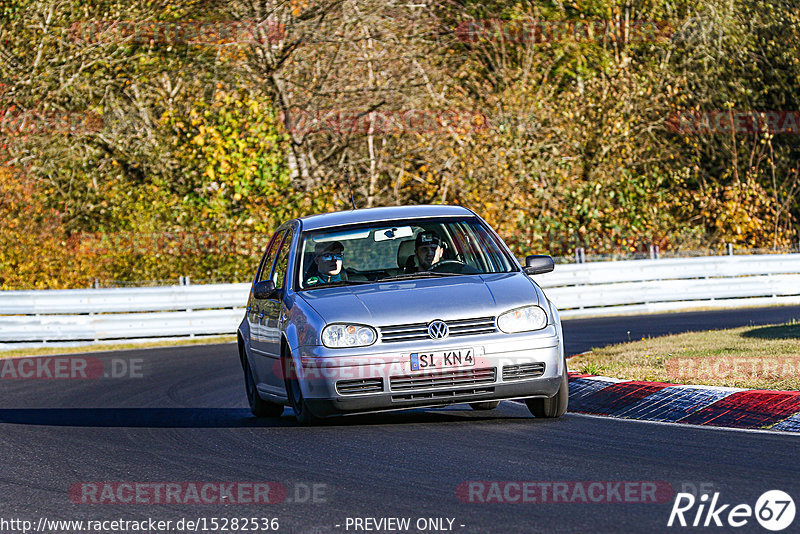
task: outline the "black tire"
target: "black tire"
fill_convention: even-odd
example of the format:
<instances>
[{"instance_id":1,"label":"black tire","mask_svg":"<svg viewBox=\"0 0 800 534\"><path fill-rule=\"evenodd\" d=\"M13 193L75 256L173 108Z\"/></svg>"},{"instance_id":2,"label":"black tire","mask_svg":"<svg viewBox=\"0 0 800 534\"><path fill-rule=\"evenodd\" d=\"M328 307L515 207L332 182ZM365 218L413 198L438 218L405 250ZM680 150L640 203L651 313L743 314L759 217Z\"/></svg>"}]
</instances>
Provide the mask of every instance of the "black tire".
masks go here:
<instances>
[{"instance_id":1,"label":"black tire","mask_svg":"<svg viewBox=\"0 0 800 534\"><path fill-rule=\"evenodd\" d=\"M283 414L284 406L263 400L257 392L255 381L248 359L244 355L242 363L244 368L245 382L246 393L251 412L255 416L260 418L275 417L279 417Z\"/></svg>"},{"instance_id":2,"label":"black tire","mask_svg":"<svg viewBox=\"0 0 800 534\"><path fill-rule=\"evenodd\" d=\"M290 406L294 411L298 422L304 425L314 425L319 424L322 420L314 415L310 410L303 396L298 379L296 375L294 364L291 354L287 354L284 361L285 367L285 382L286 390Z\"/></svg>"},{"instance_id":3,"label":"black tire","mask_svg":"<svg viewBox=\"0 0 800 534\"><path fill-rule=\"evenodd\" d=\"M479 411L493 410L499 405L499 401L484 401L482 402L477 402L469 403L470 407L474 410Z\"/></svg>"},{"instance_id":4,"label":"black tire","mask_svg":"<svg viewBox=\"0 0 800 534\"><path fill-rule=\"evenodd\" d=\"M566 365L564 365L564 371L558 392L552 398L545 398L527 399L526 404L531 413L538 418L557 418L563 415L567 411L569 398L569 390L568 377Z\"/></svg>"}]
</instances>

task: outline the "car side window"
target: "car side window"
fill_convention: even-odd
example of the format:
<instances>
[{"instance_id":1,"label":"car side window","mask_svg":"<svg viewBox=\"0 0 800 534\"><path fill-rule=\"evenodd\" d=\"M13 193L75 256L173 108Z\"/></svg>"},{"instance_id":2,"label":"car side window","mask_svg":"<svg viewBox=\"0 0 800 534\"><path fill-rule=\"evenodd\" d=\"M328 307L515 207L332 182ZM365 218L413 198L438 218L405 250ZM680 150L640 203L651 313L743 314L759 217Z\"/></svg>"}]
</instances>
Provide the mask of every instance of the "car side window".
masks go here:
<instances>
[{"instance_id":1,"label":"car side window","mask_svg":"<svg viewBox=\"0 0 800 534\"><path fill-rule=\"evenodd\" d=\"M259 272L257 282L268 280L271 272L273 263L278 247L281 243L282 237L285 232L283 230L276 233L271 240L259 266Z\"/></svg>"},{"instance_id":2,"label":"car side window","mask_svg":"<svg viewBox=\"0 0 800 534\"><path fill-rule=\"evenodd\" d=\"M288 265L289 258L289 254L291 247L293 235L293 229L289 229L286 233L279 251L275 265L273 276L273 280L276 288L280 289L284 287Z\"/></svg>"}]
</instances>

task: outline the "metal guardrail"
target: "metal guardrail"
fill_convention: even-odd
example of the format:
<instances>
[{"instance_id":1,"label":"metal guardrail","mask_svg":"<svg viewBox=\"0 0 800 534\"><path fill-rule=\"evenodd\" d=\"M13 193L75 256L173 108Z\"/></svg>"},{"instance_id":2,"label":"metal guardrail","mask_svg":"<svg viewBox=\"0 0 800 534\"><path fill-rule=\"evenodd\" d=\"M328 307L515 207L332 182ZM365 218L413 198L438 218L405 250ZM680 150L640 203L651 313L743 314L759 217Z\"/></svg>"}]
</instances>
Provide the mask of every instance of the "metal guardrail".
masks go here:
<instances>
[{"instance_id":1,"label":"metal guardrail","mask_svg":"<svg viewBox=\"0 0 800 534\"><path fill-rule=\"evenodd\" d=\"M132 288L12 291L0 292L0 348L12 348L50 343L79 342L100 342L108 340L141 340L149 338L232 334L243 316L250 283Z\"/></svg>"},{"instance_id":2,"label":"metal guardrail","mask_svg":"<svg viewBox=\"0 0 800 534\"><path fill-rule=\"evenodd\" d=\"M654 312L696 308L733 307L800 303L800 254L723 256L652 260L640 260L557 265L554 272L533 277L561 311L562 317L573 317ZM105 340L231 334L243 316L249 283L135 288L21 291L0 291L0 349L34 344L74 342L101 342Z\"/></svg>"},{"instance_id":3,"label":"metal guardrail","mask_svg":"<svg viewBox=\"0 0 800 534\"><path fill-rule=\"evenodd\" d=\"M800 254L721 256L648 260L640 260L557 265L554 272L533 277L559 309L563 317L573 317L654 312L696 308L718 308L800 303Z\"/></svg>"},{"instance_id":4,"label":"metal guardrail","mask_svg":"<svg viewBox=\"0 0 800 534\"><path fill-rule=\"evenodd\" d=\"M98 289L52 290L0 291L0 315L13 315L78 314L213 309L244 307L251 284L241 283L239 284L226 284Z\"/></svg>"}]
</instances>

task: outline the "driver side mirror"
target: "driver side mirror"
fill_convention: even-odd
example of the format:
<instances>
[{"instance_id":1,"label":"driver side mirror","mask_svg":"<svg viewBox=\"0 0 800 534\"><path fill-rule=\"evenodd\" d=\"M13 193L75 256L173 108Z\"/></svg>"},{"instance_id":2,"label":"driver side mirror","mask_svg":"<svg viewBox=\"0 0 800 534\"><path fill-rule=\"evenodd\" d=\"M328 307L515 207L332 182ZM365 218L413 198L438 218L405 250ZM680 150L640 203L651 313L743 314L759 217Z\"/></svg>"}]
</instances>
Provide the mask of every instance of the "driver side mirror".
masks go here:
<instances>
[{"instance_id":1,"label":"driver side mirror","mask_svg":"<svg viewBox=\"0 0 800 534\"><path fill-rule=\"evenodd\" d=\"M525 267L523 268L524 272L528 275L542 274L554 271L554 261L552 257L548 255L530 255L525 257Z\"/></svg>"},{"instance_id":2,"label":"driver side mirror","mask_svg":"<svg viewBox=\"0 0 800 534\"><path fill-rule=\"evenodd\" d=\"M265 280L256 283L253 290L254 296L256 299L263 300L274 300L279 298L281 291L275 288L275 283L271 280Z\"/></svg>"}]
</instances>

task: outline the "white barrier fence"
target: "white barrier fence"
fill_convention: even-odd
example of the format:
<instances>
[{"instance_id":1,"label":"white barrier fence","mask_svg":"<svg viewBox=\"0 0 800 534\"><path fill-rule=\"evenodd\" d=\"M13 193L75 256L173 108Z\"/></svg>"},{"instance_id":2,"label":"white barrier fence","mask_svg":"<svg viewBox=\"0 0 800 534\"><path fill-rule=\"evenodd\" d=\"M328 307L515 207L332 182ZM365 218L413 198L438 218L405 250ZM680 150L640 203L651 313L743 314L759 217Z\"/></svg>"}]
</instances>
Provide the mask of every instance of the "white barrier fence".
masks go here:
<instances>
[{"instance_id":1,"label":"white barrier fence","mask_svg":"<svg viewBox=\"0 0 800 534\"><path fill-rule=\"evenodd\" d=\"M148 338L232 334L243 316L250 285L244 283L112 289L9 291L0 292L0 348L12 348L52 342L100 342L106 340L140 340Z\"/></svg>"},{"instance_id":2,"label":"white barrier fence","mask_svg":"<svg viewBox=\"0 0 800 534\"><path fill-rule=\"evenodd\" d=\"M800 303L800 254L746 255L623 261L557 265L554 272L533 277L559 309L563 317L571 317L653 312L697 308L735 307Z\"/></svg>"},{"instance_id":3,"label":"white barrier fence","mask_svg":"<svg viewBox=\"0 0 800 534\"><path fill-rule=\"evenodd\" d=\"M562 312L562 317L573 317L652 312L703 307L731 307L800 303L800 254L785 254L643 260L557 265L554 272L533 277ZM94 342L106 340L232 334L243 316L250 284L204 285L111 289L19 291L0 292L0 349L56 342Z\"/></svg>"}]
</instances>

